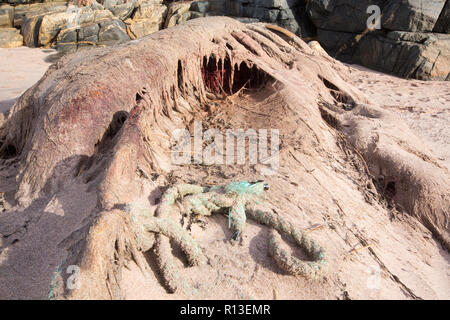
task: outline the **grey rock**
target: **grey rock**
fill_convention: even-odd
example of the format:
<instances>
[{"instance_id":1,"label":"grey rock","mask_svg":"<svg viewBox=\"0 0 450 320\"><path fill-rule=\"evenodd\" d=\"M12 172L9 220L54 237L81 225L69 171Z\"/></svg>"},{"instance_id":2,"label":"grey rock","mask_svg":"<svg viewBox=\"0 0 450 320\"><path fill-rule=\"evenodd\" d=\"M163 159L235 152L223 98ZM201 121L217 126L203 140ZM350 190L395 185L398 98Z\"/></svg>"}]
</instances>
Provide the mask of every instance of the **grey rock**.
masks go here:
<instances>
[{"instance_id":1,"label":"grey rock","mask_svg":"<svg viewBox=\"0 0 450 320\"><path fill-rule=\"evenodd\" d=\"M127 25L127 30L132 39L137 39L152 33L160 30L164 26L164 22L166 18L168 10L166 6L158 3L150 2L146 2L140 4L134 12L131 19L127 19L125 22Z\"/></svg>"},{"instance_id":2,"label":"grey rock","mask_svg":"<svg viewBox=\"0 0 450 320\"><path fill-rule=\"evenodd\" d=\"M117 5L118 3L119 5L119 0L104 0L103 2L103 6L105 9L109 9Z\"/></svg>"},{"instance_id":3,"label":"grey rock","mask_svg":"<svg viewBox=\"0 0 450 320\"><path fill-rule=\"evenodd\" d=\"M136 7L136 3L133 1L134 2L129 2L108 8L113 14L115 16L121 20L124 20L130 17Z\"/></svg>"},{"instance_id":4,"label":"grey rock","mask_svg":"<svg viewBox=\"0 0 450 320\"><path fill-rule=\"evenodd\" d=\"M209 0L209 13L215 15L225 15L229 14L229 1L219 0Z\"/></svg>"},{"instance_id":5,"label":"grey rock","mask_svg":"<svg viewBox=\"0 0 450 320\"><path fill-rule=\"evenodd\" d=\"M19 30L18 30L14 28L0 28L0 48L12 48L22 46L23 42L23 38L20 34Z\"/></svg>"},{"instance_id":6,"label":"grey rock","mask_svg":"<svg viewBox=\"0 0 450 320\"><path fill-rule=\"evenodd\" d=\"M191 6L190 2L175 2L171 4L168 7L167 17L164 24L164 28L172 27L173 26L181 23L187 20L189 20L190 16L190 14L186 15L182 15L187 12L191 12L193 11L189 11Z\"/></svg>"},{"instance_id":7,"label":"grey rock","mask_svg":"<svg viewBox=\"0 0 450 320\"><path fill-rule=\"evenodd\" d=\"M276 24L287 29L292 32L304 37L308 37L314 35L315 29L306 13L306 5L307 1L297 0L230 0L225 2L228 4L227 9L227 14L236 17L254 18L260 21Z\"/></svg>"},{"instance_id":8,"label":"grey rock","mask_svg":"<svg viewBox=\"0 0 450 320\"><path fill-rule=\"evenodd\" d=\"M399 31L391 32L385 35L381 32L376 32L368 34L362 37L360 34L354 33L341 32L319 29L318 33L320 41L324 48L332 55L346 62L360 64L380 71L397 75L406 78L413 78L425 80L445 80L449 78L450 72L450 35L426 33L416 33Z\"/></svg>"},{"instance_id":9,"label":"grey rock","mask_svg":"<svg viewBox=\"0 0 450 320\"><path fill-rule=\"evenodd\" d=\"M435 25L433 32L438 33L450 33L450 0L447 0L443 9Z\"/></svg>"},{"instance_id":10,"label":"grey rock","mask_svg":"<svg viewBox=\"0 0 450 320\"><path fill-rule=\"evenodd\" d=\"M360 0L356 1L352 0L311 0L307 7L307 11L312 21L316 27L320 29L340 31L351 32L362 32L367 29L367 21L371 14L367 12L367 8L371 5L378 5L381 9L386 1L387 0Z\"/></svg>"},{"instance_id":11,"label":"grey rock","mask_svg":"<svg viewBox=\"0 0 450 320\"><path fill-rule=\"evenodd\" d=\"M148 19L153 19L155 22L160 23L164 23L164 21L167 15L168 10L166 6L165 5L157 4L150 2L144 2L146 3L141 3L136 9L133 14L132 17L133 20Z\"/></svg>"},{"instance_id":12,"label":"grey rock","mask_svg":"<svg viewBox=\"0 0 450 320\"><path fill-rule=\"evenodd\" d=\"M70 28L72 29L67 29L63 30L58 34L57 41L58 44L65 43L67 43L76 44L78 40L78 29L76 28Z\"/></svg>"},{"instance_id":13,"label":"grey rock","mask_svg":"<svg viewBox=\"0 0 450 320\"><path fill-rule=\"evenodd\" d=\"M202 13L204 14L208 12L209 8L209 2L207 1L195 1L191 3L190 11L192 11Z\"/></svg>"},{"instance_id":14,"label":"grey rock","mask_svg":"<svg viewBox=\"0 0 450 320\"><path fill-rule=\"evenodd\" d=\"M106 45L106 46L123 43L131 40L129 36L126 31L126 26L121 20L115 19L116 20L106 21L100 23L100 28L98 36L98 44L101 45Z\"/></svg>"},{"instance_id":15,"label":"grey rock","mask_svg":"<svg viewBox=\"0 0 450 320\"><path fill-rule=\"evenodd\" d=\"M372 5L376 5L380 7L382 16L381 20L382 28L387 30L431 32L434 28L437 21L447 0L360 0L356 1L352 0L310 0L308 6L308 12L311 19L317 28L329 30L352 32L363 32L367 27L367 21L372 14L367 12L368 7Z\"/></svg>"},{"instance_id":16,"label":"grey rock","mask_svg":"<svg viewBox=\"0 0 450 320\"><path fill-rule=\"evenodd\" d=\"M62 53L71 53L76 51L77 49L78 33L78 28L68 28L60 31L58 34L56 42L56 47L55 45L56 50Z\"/></svg>"},{"instance_id":17,"label":"grey rock","mask_svg":"<svg viewBox=\"0 0 450 320\"><path fill-rule=\"evenodd\" d=\"M38 14L34 15L27 15L23 18L21 26L21 33L23 36L23 41L25 46L32 47L38 47L39 43L38 39L40 26L41 26L42 20L45 14Z\"/></svg>"},{"instance_id":18,"label":"grey rock","mask_svg":"<svg viewBox=\"0 0 450 320\"><path fill-rule=\"evenodd\" d=\"M39 0L3 0L2 2L14 5L25 4L29 4L43 2Z\"/></svg>"},{"instance_id":19,"label":"grey rock","mask_svg":"<svg viewBox=\"0 0 450 320\"><path fill-rule=\"evenodd\" d=\"M0 28L14 27L13 26L14 9L12 6L6 5L1 5L0 8Z\"/></svg>"},{"instance_id":20,"label":"grey rock","mask_svg":"<svg viewBox=\"0 0 450 320\"><path fill-rule=\"evenodd\" d=\"M382 27L387 30L406 31L422 31L429 32L433 31L435 25L445 4L445 0L389 0L382 10Z\"/></svg>"},{"instance_id":21,"label":"grey rock","mask_svg":"<svg viewBox=\"0 0 450 320\"><path fill-rule=\"evenodd\" d=\"M375 69L408 78L431 79L447 79L449 71L449 40L447 36L439 36L437 32L449 32L450 8L449 0L361 0L357 1L349 0L310 0L306 10L318 30L318 40L330 54L346 62L361 64ZM367 30L367 20L373 13L367 13L368 5L379 5L381 12L381 30Z\"/></svg>"},{"instance_id":22,"label":"grey rock","mask_svg":"<svg viewBox=\"0 0 450 320\"><path fill-rule=\"evenodd\" d=\"M97 23L93 23L81 27L78 32L78 41L96 43L98 42L98 35L100 28L99 24Z\"/></svg>"},{"instance_id":23,"label":"grey rock","mask_svg":"<svg viewBox=\"0 0 450 320\"><path fill-rule=\"evenodd\" d=\"M96 46L98 43L98 36L100 29L99 23L90 23L74 28L70 28L62 30L59 32L55 48L62 53L71 53L79 50Z\"/></svg>"},{"instance_id":24,"label":"grey rock","mask_svg":"<svg viewBox=\"0 0 450 320\"><path fill-rule=\"evenodd\" d=\"M97 45L99 41L99 35L100 27L98 23L94 23L83 26L78 32L78 42L77 51L87 49Z\"/></svg>"},{"instance_id":25,"label":"grey rock","mask_svg":"<svg viewBox=\"0 0 450 320\"><path fill-rule=\"evenodd\" d=\"M62 12L67 10L67 3L65 2L58 1L56 2L41 3L37 3L26 5L19 5L14 7L14 27L20 28L22 21L26 15L49 14L55 12Z\"/></svg>"},{"instance_id":26,"label":"grey rock","mask_svg":"<svg viewBox=\"0 0 450 320\"><path fill-rule=\"evenodd\" d=\"M104 7L95 0L93 0L91 4L91 8L95 10L104 10Z\"/></svg>"}]
</instances>

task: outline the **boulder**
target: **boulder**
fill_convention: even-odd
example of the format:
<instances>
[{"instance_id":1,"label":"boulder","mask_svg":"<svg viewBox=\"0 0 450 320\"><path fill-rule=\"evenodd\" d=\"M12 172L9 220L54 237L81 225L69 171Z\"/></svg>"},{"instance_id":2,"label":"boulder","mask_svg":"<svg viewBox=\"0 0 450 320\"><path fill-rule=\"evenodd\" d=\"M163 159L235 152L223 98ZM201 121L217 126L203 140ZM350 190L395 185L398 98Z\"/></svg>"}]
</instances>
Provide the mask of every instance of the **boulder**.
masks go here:
<instances>
[{"instance_id":1,"label":"boulder","mask_svg":"<svg viewBox=\"0 0 450 320\"><path fill-rule=\"evenodd\" d=\"M182 1L178 2L175 2L169 5L168 10L167 17L165 23L164 28L167 28L173 26L182 22L182 15L190 10L190 8L192 1ZM186 19L186 15L185 18L183 19Z\"/></svg>"},{"instance_id":2,"label":"boulder","mask_svg":"<svg viewBox=\"0 0 450 320\"><path fill-rule=\"evenodd\" d=\"M21 27L22 21L26 15L49 14L55 12L62 12L67 10L67 1L57 0L59 1L44 3L36 3L32 4L20 5L14 7L14 18L13 16L14 23L14 27L19 28Z\"/></svg>"},{"instance_id":3,"label":"boulder","mask_svg":"<svg viewBox=\"0 0 450 320\"><path fill-rule=\"evenodd\" d=\"M386 0L360 0L356 1L352 0L311 0L307 7L307 11L311 20L317 28L328 30L351 32L362 32L367 29L367 21L371 14L367 12L367 8L371 5L378 5L381 9Z\"/></svg>"},{"instance_id":4,"label":"boulder","mask_svg":"<svg viewBox=\"0 0 450 320\"><path fill-rule=\"evenodd\" d=\"M107 8L113 13L113 15L121 20L125 20L131 16L133 12L136 7L136 3L137 2L133 1L132 2L128 2L110 7L111 8Z\"/></svg>"},{"instance_id":5,"label":"boulder","mask_svg":"<svg viewBox=\"0 0 450 320\"><path fill-rule=\"evenodd\" d=\"M14 9L12 6L8 5L1 5L0 8L0 28L6 28L13 27L13 23Z\"/></svg>"},{"instance_id":6,"label":"boulder","mask_svg":"<svg viewBox=\"0 0 450 320\"><path fill-rule=\"evenodd\" d=\"M51 2L51 0L50 1L36 0L5 0L1 1L12 5L30 4L40 3L43 2Z\"/></svg>"},{"instance_id":7,"label":"boulder","mask_svg":"<svg viewBox=\"0 0 450 320\"><path fill-rule=\"evenodd\" d=\"M387 37L403 45L412 42L419 46L419 53L415 58L412 54L410 57L405 57L405 59L409 58L414 66L411 70L417 66L417 68L411 76L407 74L406 76L424 80L450 80L450 35L444 34L422 33L403 32L395 31L387 34Z\"/></svg>"},{"instance_id":8,"label":"boulder","mask_svg":"<svg viewBox=\"0 0 450 320\"><path fill-rule=\"evenodd\" d=\"M21 26L21 33L23 36L23 41L25 46L30 47L39 47L39 40L38 42L39 35L39 31L43 18L46 14L37 14L33 15L27 15L23 18Z\"/></svg>"},{"instance_id":9,"label":"boulder","mask_svg":"<svg viewBox=\"0 0 450 320\"><path fill-rule=\"evenodd\" d=\"M226 6L227 14L236 17L243 17L250 18L269 23L276 24L286 29L303 37L308 37L314 35L314 29L306 12L306 7L307 1L301 0L231 0L227 2L228 6Z\"/></svg>"},{"instance_id":10,"label":"boulder","mask_svg":"<svg viewBox=\"0 0 450 320\"><path fill-rule=\"evenodd\" d=\"M81 11L79 15L79 19L77 20L77 24L79 25L106 20L109 20L114 19L114 15L108 10L98 10L89 8L85 8L87 9Z\"/></svg>"},{"instance_id":11,"label":"boulder","mask_svg":"<svg viewBox=\"0 0 450 320\"><path fill-rule=\"evenodd\" d=\"M440 33L450 33L450 0L447 0L445 5L435 25L433 32Z\"/></svg>"},{"instance_id":12,"label":"boulder","mask_svg":"<svg viewBox=\"0 0 450 320\"><path fill-rule=\"evenodd\" d=\"M99 23L90 23L74 28L70 28L62 30L58 35L56 45L56 49L60 52L66 53L70 53L95 46L97 46L98 42L98 36L100 28Z\"/></svg>"},{"instance_id":13,"label":"boulder","mask_svg":"<svg viewBox=\"0 0 450 320\"><path fill-rule=\"evenodd\" d=\"M165 19L167 15L168 10L166 6L159 3L152 2L148 1L139 5L133 14L132 19L128 19L125 21L127 25L127 31L129 35L132 39L137 39L157 31L163 28Z\"/></svg>"},{"instance_id":14,"label":"boulder","mask_svg":"<svg viewBox=\"0 0 450 320\"><path fill-rule=\"evenodd\" d=\"M90 23L92 24L87 24L83 26L81 26L78 32L78 39L77 39L79 48L80 47L91 46L97 44L98 42L98 36L100 28L100 25L97 23Z\"/></svg>"},{"instance_id":15,"label":"boulder","mask_svg":"<svg viewBox=\"0 0 450 320\"><path fill-rule=\"evenodd\" d=\"M23 39L21 34L20 36L20 31L18 29L12 28L0 28L0 48L11 48L18 47L22 46L23 42Z\"/></svg>"},{"instance_id":16,"label":"boulder","mask_svg":"<svg viewBox=\"0 0 450 320\"><path fill-rule=\"evenodd\" d=\"M382 10L382 29L401 31L420 32L429 32L433 31L435 25L445 4L446 0L396 0L389 0Z\"/></svg>"},{"instance_id":17,"label":"boulder","mask_svg":"<svg viewBox=\"0 0 450 320\"><path fill-rule=\"evenodd\" d=\"M195 1L191 3L190 11L192 11L197 12L205 14L209 11L209 1Z\"/></svg>"},{"instance_id":18,"label":"boulder","mask_svg":"<svg viewBox=\"0 0 450 320\"><path fill-rule=\"evenodd\" d=\"M356 1L352 0L310 0L308 6L308 12L311 19L316 27L322 29L338 31L355 32L362 32L367 29L367 21L372 14L367 12L368 7L372 5L376 5L380 7L382 16L381 21L383 29L402 31L414 31L428 32L432 31L438 19L446 1L446 0L363 0Z\"/></svg>"},{"instance_id":19,"label":"boulder","mask_svg":"<svg viewBox=\"0 0 450 320\"><path fill-rule=\"evenodd\" d=\"M390 32L385 35L381 32L377 33L370 33L364 36L360 34L324 30L318 29L318 35L321 43L330 54L346 62L361 64L371 68L403 77L408 78L415 78L425 80L450 80L450 35L427 33L417 33L397 31Z\"/></svg>"},{"instance_id":20,"label":"boulder","mask_svg":"<svg viewBox=\"0 0 450 320\"><path fill-rule=\"evenodd\" d=\"M43 46L49 45L55 38L58 33L61 29L77 27L81 25L90 23L110 20L114 18L112 14L109 10L94 10L89 7L85 7L81 8L77 7L73 7L72 10L68 10L65 12L59 12L44 16L39 31L39 44Z\"/></svg>"},{"instance_id":21,"label":"boulder","mask_svg":"<svg viewBox=\"0 0 450 320\"><path fill-rule=\"evenodd\" d=\"M37 2L42 2L38 0L4 0L3 2L13 5L28 4L36 3Z\"/></svg>"},{"instance_id":22,"label":"boulder","mask_svg":"<svg viewBox=\"0 0 450 320\"><path fill-rule=\"evenodd\" d=\"M228 12L228 1L220 0L209 0L209 12L212 14L219 15L223 15Z\"/></svg>"},{"instance_id":23,"label":"boulder","mask_svg":"<svg viewBox=\"0 0 450 320\"><path fill-rule=\"evenodd\" d=\"M127 0L99 0L99 3L102 4L105 9L109 9L115 6L123 4L129 1ZM162 2L162 0L154 0L153 1L154 2ZM150 1L151 1L153 0L151 0L147 0Z\"/></svg>"},{"instance_id":24,"label":"boulder","mask_svg":"<svg viewBox=\"0 0 450 320\"><path fill-rule=\"evenodd\" d=\"M102 3L102 4L105 9L109 9L119 4L121 4L124 2L121 0L104 0L100 2Z\"/></svg>"},{"instance_id":25,"label":"boulder","mask_svg":"<svg viewBox=\"0 0 450 320\"><path fill-rule=\"evenodd\" d=\"M105 9L101 4L100 5L97 1L93 0L92 1L90 5L91 8L95 10L103 10Z\"/></svg>"},{"instance_id":26,"label":"boulder","mask_svg":"<svg viewBox=\"0 0 450 320\"><path fill-rule=\"evenodd\" d=\"M24 38L24 45L31 47L36 47L40 45L47 45L47 42L43 43L39 41L39 34L44 16L51 16L55 13L59 13L59 16L63 16L66 18L54 25L54 30L51 35L52 40L60 29L75 27L81 24L104 19L110 19L114 17L111 12L107 10L92 10L89 8L82 8L71 6L69 8L61 7L53 8L51 12L33 11L25 15L26 16L22 19L21 28L21 32ZM52 17L45 19L44 28L51 28L49 26L57 22ZM42 32L47 32L43 27Z\"/></svg>"},{"instance_id":27,"label":"boulder","mask_svg":"<svg viewBox=\"0 0 450 320\"><path fill-rule=\"evenodd\" d=\"M135 39L143 37L154 32L159 31L162 27L162 23L155 22L155 20L151 19L140 19L142 20L134 21L132 20L126 21L127 25L127 32L131 39Z\"/></svg>"},{"instance_id":28,"label":"boulder","mask_svg":"<svg viewBox=\"0 0 450 320\"><path fill-rule=\"evenodd\" d=\"M46 46L50 44L55 38L60 30L67 25L70 20L75 17L75 13L58 12L50 14L43 16L38 36L39 45Z\"/></svg>"},{"instance_id":29,"label":"boulder","mask_svg":"<svg viewBox=\"0 0 450 320\"><path fill-rule=\"evenodd\" d=\"M438 32L445 33L449 31L450 5L448 0L362 0L358 1L348 0L310 0L307 7L307 11L311 19L317 28L318 40L329 53L342 60L351 63L357 63L378 70L409 78L444 80L448 79L449 67L449 60L448 36L438 34ZM367 13L369 5L376 5L380 7L381 19L380 30L368 30L367 23L373 12Z\"/></svg>"},{"instance_id":30,"label":"boulder","mask_svg":"<svg viewBox=\"0 0 450 320\"><path fill-rule=\"evenodd\" d=\"M56 48L58 52L69 53L76 52L77 50L78 29L76 28L66 28L68 29L61 30L57 37Z\"/></svg>"},{"instance_id":31,"label":"boulder","mask_svg":"<svg viewBox=\"0 0 450 320\"><path fill-rule=\"evenodd\" d=\"M76 27L66 28L62 29L59 33L56 40L56 48L59 52L66 53L70 53L81 50L97 46L108 46L123 43L131 40L127 33L125 24L120 19L114 19L110 20L102 20L98 22L93 22L80 25Z\"/></svg>"},{"instance_id":32,"label":"boulder","mask_svg":"<svg viewBox=\"0 0 450 320\"><path fill-rule=\"evenodd\" d=\"M73 3L75 5L80 7L85 6L91 6L94 1L95 3L95 0L74 0Z\"/></svg>"},{"instance_id":33,"label":"boulder","mask_svg":"<svg viewBox=\"0 0 450 320\"><path fill-rule=\"evenodd\" d=\"M115 20L105 21L100 23L100 29L98 35L98 44L104 46L108 46L123 43L131 40L130 36L126 33L126 25L122 21L118 19L113 19Z\"/></svg>"},{"instance_id":34,"label":"boulder","mask_svg":"<svg viewBox=\"0 0 450 320\"><path fill-rule=\"evenodd\" d=\"M159 3L151 2L150 0L139 5L136 9L132 16L133 21L134 20L147 19L155 19L159 21L164 22L165 19L167 15L168 10L166 6Z\"/></svg>"},{"instance_id":35,"label":"boulder","mask_svg":"<svg viewBox=\"0 0 450 320\"><path fill-rule=\"evenodd\" d=\"M167 27L171 27L175 25L180 24L192 19L203 17L206 15L198 12L190 11L188 11L181 14L180 13L176 14L171 17L169 22L167 23Z\"/></svg>"}]
</instances>

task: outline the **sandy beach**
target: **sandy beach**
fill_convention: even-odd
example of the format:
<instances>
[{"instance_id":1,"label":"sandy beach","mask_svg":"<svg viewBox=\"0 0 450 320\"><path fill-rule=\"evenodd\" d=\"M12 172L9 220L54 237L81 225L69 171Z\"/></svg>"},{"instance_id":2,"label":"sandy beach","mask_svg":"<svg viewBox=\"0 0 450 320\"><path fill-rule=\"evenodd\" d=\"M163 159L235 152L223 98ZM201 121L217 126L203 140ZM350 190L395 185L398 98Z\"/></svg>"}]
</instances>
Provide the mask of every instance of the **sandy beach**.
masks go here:
<instances>
[{"instance_id":1,"label":"sandy beach","mask_svg":"<svg viewBox=\"0 0 450 320\"><path fill-rule=\"evenodd\" d=\"M349 72L349 76L346 80L365 93L371 99L380 105L384 108L398 113L399 117L405 121L410 127L432 150L434 154L450 168L450 128L449 124L450 118L450 83L447 81L423 81L411 79L408 80L374 71L360 66L353 65Z\"/></svg>"},{"instance_id":2,"label":"sandy beach","mask_svg":"<svg viewBox=\"0 0 450 320\"><path fill-rule=\"evenodd\" d=\"M40 79L51 64L49 61L51 57L56 51L49 49L31 48L23 47L17 48L0 48L0 61L2 61L0 68L0 112L7 112L17 98Z\"/></svg>"}]
</instances>

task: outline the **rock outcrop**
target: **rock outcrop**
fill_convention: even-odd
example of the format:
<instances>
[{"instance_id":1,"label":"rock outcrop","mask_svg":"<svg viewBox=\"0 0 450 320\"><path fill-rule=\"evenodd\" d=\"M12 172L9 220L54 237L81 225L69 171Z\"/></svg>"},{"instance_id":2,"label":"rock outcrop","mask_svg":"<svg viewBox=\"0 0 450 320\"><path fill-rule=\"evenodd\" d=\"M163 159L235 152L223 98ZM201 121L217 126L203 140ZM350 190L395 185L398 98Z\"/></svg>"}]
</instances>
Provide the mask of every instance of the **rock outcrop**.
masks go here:
<instances>
[{"instance_id":1,"label":"rock outcrop","mask_svg":"<svg viewBox=\"0 0 450 320\"><path fill-rule=\"evenodd\" d=\"M425 80L449 80L450 68L450 35L443 34L423 33L417 33L398 31L391 31L385 35L380 33L372 33L359 37L355 34L324 30L318 30L318 36L321 43L328 51L332 55L344 61L359 64L388 73L392 73L407 78L413 78Z\"/></svg>"},{"instance_id":2,"label":"rock outcrop","mask_svg":"<svg viewBox=\"0 0 450 320\"><path fill-rule=\"evenodd\" d=\"M11 48L18 47L22 46L23 41L23 37L20 34L19 30L18 30L14 28L0 28L0 48Z\"/></svg>"},{"instance_id":3,"label":"rock outcrop","mask_svg":"<svg viewBox=\"0 0 450 320\"><path fill-rule=\"evenodd\" d=\"M308 12L311 19L317 28L318 40L330 54L343 61L360 64L385 72L408 78L414 78L426 80L448 80L450 76L450 54L449 15L450 5L448 0L410 0L406 1L396 0L363 0L359 1L343 0L310 0L308 6ZM380 10L379 29L370 30L368 22L375 11L370 11L369 6L377 5Z\"/></svg>"},{"instance_id":4,"label":"rock outcrop","mask_svg":"<svg viewBox=\"0 0 450 320\"><path fill-rule=\"evenodd\" d=\"M11 6L7 5L3 5L1 6L0 7L0 28L8 28L13 27L13 18L14 8Z\"/></svg>"},{"instance_id":5,"label":"rock outcrop","mask_svg":"<svg viewBox=\"0 0 450 320\"><path fill-rule=\"evenodd\" d=\"M19 30L14 28L14 8L8 4L0 5L0 48L9 48L21 46L23 42L23 38L20 34Z\"/></svg>"},{"instance_id":6,"label":"rock outcrop","mask_svg":"<svg viewBox=\"0 0 450 320\"><path fill-rule=\"evenodd\" d=\"M19 33L21 40L23 36L23 44L32 47L39 45L38 38L39 29L41 25L42 19L46 16L55 13L67 11L67 1L61 1L63 0L41 2L39 1L21 1L7 0L8 4L0 5L0 31L5 27L9 28L13 27L17 29L17 32L12 33ZM0 47L17 46L23 45L22 43L18 44L20 42L19 37L15 36L14 44L5 41L0 44Z\"/></svg>"},{"instance_id":7,"label":"rock outcrop","mask_svg":"<svg viewBox=\"0 0 450 320\"><path fill-rule=\"evenodd\" d=\"M434 27L433 32L442 33L450 33L450 1L447 0L445 5Z\"/></svg>"},{"instance_id":8,"label":"rock outcrop","mask_svg":"<svg viewBox=\"0 0 450 320\"><path fill-rule=\"evenodd\" d=\"M39 2L30 4L26 4L14 6L14 27L21 29L22 22L26 16L43 15L52 14L50 13L56 12L67 11L67 1L60 0L53 2L47 2L41 3Z\"/></svg>"},{"instance_id":9,"label":"rock outcrop","mask_svg":"<svg viewBox=\"0 0 450 320\"><path fill-rule=\"evenodd\" d=\"M227 0L228 8L227 14L236 17L246 17L256 19L258 21L276 24L302 37L309 37L313 35L314 31L314 27L310 22L306 13L307 0Z\"/></svg>"},{"instance_id":10,"label":"rock outcrop","mask_svg":"<svg viewBox=\"0 0 450 320\"><path fill-rule=\"evenodd\" d=\"M137 7L130 19L126 19L127 29L128 33L132 39L140 38L147 35L162 29L167 15L167 7L159 3L151 3L143 3Z\"/></svg>"},{"instance_id":11,"label":"rock outcrop","mask_svg":"<svg viewBox=\"0 0 450 320\"><path fill-rule=\"evenodd\" d=\"M202 17L208 14L209 6L209 1L178 1L165 5L162 0L98 0L80 0L64 1L58 0L43 3L31 1L23 2L10 1L10 4L0 7L0 27L15 27L21 30L25 45L31 47L53 47L65 53L84 48L117 44L134 39L140 38L157 31L195 18Z\"/></svg>"}]
</instances>

